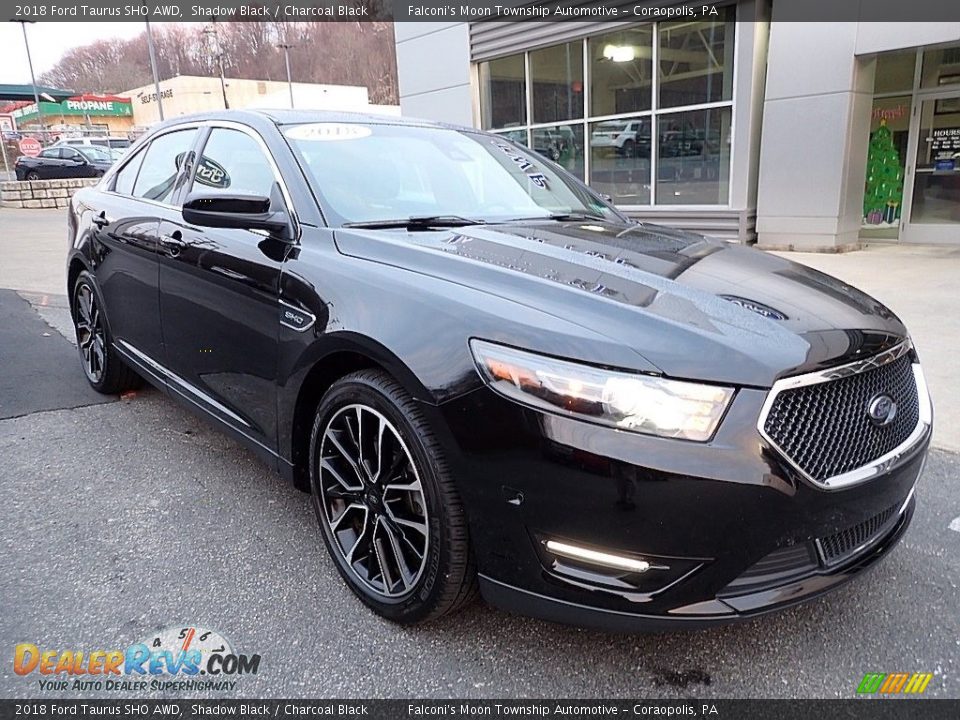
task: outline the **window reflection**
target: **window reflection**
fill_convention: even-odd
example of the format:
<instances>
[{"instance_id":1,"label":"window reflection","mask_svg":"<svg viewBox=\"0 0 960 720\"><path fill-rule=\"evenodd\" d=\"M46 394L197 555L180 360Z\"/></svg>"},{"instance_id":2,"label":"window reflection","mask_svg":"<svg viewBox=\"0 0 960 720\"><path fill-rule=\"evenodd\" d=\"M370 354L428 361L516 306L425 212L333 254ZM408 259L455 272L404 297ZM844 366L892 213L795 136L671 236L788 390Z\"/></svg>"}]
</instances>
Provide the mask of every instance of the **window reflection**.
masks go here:
<instances>
[{"instance_id":1,"label":"window reflection","mask_svg":"<svg viewBox=\"0 0 960 720\"><path fill-rule=\"evenodd\" d=\"M650 110L652 101L652 59L653 25L647 25L591 38L588 42L591 79L591 112L594 117Z\"/></svg>"},{"instance_id":2,"label":"window reflection","mask_svg":"<svg viewBox=\"0 0 960 720\"><path fill-rule=\"evenodd\" d=\"M533 149L557 163L579 178L584 180L584 141L582 124L563 124L548 127L536 128L530 131L533 139Z\"/></svg>"},{"instance_id":3,"label":"window reflection","mask_svg":"<svg viewBox=\"0 0 960 720\"><path fill-rule=\"evenodd\" d=\"M482 125L484 129L501 128L512 125L521 125L526 123L525 72L524 55L516 55L481 63L479 67L482 116Z\"/></svg>"},{"instance_id":4,"label":"window reflection","mask_svg":"<svg viewBox=\"0 0 960 720\"><path fill-rule=\"evenodd\" d=\"M615 203L626 205L650 204L651 156L651 121L649 116L643 117L603 121L590 124L591 186L600 192L610 196Z\"/></svg>"},{"instance_id":5,"label":"window reflection","mask_svg":"<svg viewBox=\"0 0 960 720\"><path fill-rule=\"evenodd\" d=\"M731 112L729 107L665 114L658 117L658 141L657 204L724 204L728 202Z\"/></svg>"},{"instance_id":6,"label":"window reflection","mask_svg":"<svg viewBox=\"0 0 960 720\"><path fill-rule=\"evenodd\" d=\"M530 52L533 123L543 123L583 118L583 69L582 42L574 42Z\"/></svg>"},{"instance_id":7,"label":"window reflection","mask_svg":"<svg viewBox=\"0 0 960 720\"><path fill-rule=\"evenodd\" d=\"M734 8L726 8L720 20L701 22L662 22L659 27L660 107L671 107L729 100L732 96L734 17Z\"/></svg>"}]
</instances>

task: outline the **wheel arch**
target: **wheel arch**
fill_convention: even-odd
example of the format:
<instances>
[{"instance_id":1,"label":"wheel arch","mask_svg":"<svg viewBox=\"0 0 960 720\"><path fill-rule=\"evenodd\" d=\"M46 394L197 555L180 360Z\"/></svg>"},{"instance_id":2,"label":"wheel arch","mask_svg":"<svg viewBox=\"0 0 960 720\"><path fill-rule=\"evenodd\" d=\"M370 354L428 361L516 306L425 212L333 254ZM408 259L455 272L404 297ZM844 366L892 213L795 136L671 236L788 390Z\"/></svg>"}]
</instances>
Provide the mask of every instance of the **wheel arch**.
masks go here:
<instances>
[{"instance_id":1,"label":"wheel arch","mask_svg":"<svg viewBox=\"0 0 960 720\"><path fill-rule=\"evenodd\" d=\"M74 287L79 274L83 271L93 272L79 254L75 254L70 260L68 264L67 283L67 290L68 302L72 313L73 311L73 301Z\"/></svg>"},{"instance_id":2,"label":"wheel arch","mask_svg":"<svg viewBox=\"0 0 960 720\"><path fill-rule=\"evenodd\" d=\"M278 409L281 418L291 418L288 424L281 423L281 434L286 428L286 438L281 439L282 454L287 456L292 466L294 483L300 490L309 490L309 450L310 434L317 405L332 384L349 373L365 369L379 369L391 376L416 400L433 404L433 396L407 364L384 346L371 338L357 334L344 332L308 349L297 364L299 369L290 376L293 382L288 393L281 392Z\"/></svg>"}]
</instances>

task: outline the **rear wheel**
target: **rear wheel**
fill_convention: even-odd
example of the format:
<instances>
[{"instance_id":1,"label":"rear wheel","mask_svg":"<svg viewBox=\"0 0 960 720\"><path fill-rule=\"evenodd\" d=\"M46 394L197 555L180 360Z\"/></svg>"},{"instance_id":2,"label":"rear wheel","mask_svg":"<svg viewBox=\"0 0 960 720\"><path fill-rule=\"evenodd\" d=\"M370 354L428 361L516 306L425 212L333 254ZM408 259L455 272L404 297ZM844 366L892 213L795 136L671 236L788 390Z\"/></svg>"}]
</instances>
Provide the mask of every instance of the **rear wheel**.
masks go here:
<instances>
[{"instance_id":1,"label":"rear wheel","mask_svg":"<svg viewBox=\"0 0 960 720\"><path fill-rule=\"evenodd\" d=\"M31 171L26 174L26 180L35 181L41 179L39 174L35 171Z\"/></svg>"},{"instance_id":2,"label":"rear wheel","mask_svg":"<svg viewBox=\"0 0 960 720\"><path fill-rule=\"evenodd\" d=\"M113 349L103 308L103 304L92 275L86 271L81 271L74 285L72 300L72 312L77 342L83 369L88 381L94 389L103 394L115 394L138 387L143 380L121 360Z\"/></svg>"},{"instance_id":3,"label":"rear wheel","mask_svg":"<svg viewBox=\"0 0 960 720\"><path fill-rule=\"evenodd\" d=\"M427 621L459 609L475 595L476 579L463 507L437 441L419 407L395 380L381 371L365 370L344 377L329 388L318 408L311 435L311 487L314 506L327 549L348 586L366 605L390 620L405 624Z\"/></svg>"}]
</instances>

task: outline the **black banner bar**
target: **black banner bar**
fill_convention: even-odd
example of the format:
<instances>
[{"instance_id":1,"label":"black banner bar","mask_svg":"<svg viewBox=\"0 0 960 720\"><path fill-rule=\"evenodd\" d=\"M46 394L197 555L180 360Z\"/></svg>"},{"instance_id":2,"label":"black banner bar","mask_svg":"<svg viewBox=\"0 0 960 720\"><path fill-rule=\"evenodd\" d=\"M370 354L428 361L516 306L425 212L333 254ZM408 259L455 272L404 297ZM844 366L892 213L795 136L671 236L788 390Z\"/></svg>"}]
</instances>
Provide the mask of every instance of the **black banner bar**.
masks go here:
<instances>
[{"instance_id":1,"label":"black banner bar","mask_svg":"<svg viewBox=\"0 0 960 720\"><path fill-rule=\"evenodd\" d=\"M863 698L847 700L716 700L688 699L672 701L630 700L603 701L593 700L330 700L187 700L183 699L51 700L0 700L0 720L19 718L156 718L162 720L214 718L371 718L378 720L457 718L550 718L554 720L579 720L601 718L697 718L724 720L881 720L954 720L960 716L960 700Z\"/></svg>"},{"instance_id":2,"label":"black banner bar","mask_svg":"<svg viewBox=\"0 0 960 720\"><path fill-rule=\"evenodd\" d=\"M708 17L735 0L713 2L679 2L671 0L419 0L158 0L151 2L140 0L39 0L35 2L2 2L2 19L38 22L126 22L149 19L156 22L263 21L377 22L498 21L541 22L586 21L639 22L668 20L686 20ZM777 0L773 5L773 21L943 22L960 21L960 2L952 0L872 0L861 2L846 0Z\"/></svg>"}]
</instances>

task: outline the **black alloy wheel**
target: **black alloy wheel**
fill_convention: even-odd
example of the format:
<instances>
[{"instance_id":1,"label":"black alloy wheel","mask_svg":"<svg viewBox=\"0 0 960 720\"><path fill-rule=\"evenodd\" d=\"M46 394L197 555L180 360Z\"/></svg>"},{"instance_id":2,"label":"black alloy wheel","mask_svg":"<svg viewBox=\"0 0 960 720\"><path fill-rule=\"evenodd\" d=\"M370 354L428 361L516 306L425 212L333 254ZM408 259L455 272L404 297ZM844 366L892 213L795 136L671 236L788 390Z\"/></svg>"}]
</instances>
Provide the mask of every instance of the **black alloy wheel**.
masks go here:
<instances>
[{"instance_id":1,"label":"black alloy wheel","mask_svg":"<svg viewBox=\"0 0 960 720\"><path fill-rule=\"evenodd\" d=\"M392 378L380 371L365 370L345 377L332 385L319 405L311 438L311 485L315 510L327 548L342 577L361 600L384 617L407 624L429 620L461 607L475 594L475 573L463 509L436 440L416 403Z\"/></svg>"},{"instance_id":2,"label":"black alloy wheel","mask_svg":"<svg viewBox=\"0 0 960 720\"><path fill-rule=\"evenodd\" d=\"M88 381L96 391L106 394L115 394L138 387L141 383L139 376L127 366L111 347L110 337L102 302L91 275L83 270L74 285L71 307L78 349L81 357L83 369Z\"/></svg>"}]
</instances>

